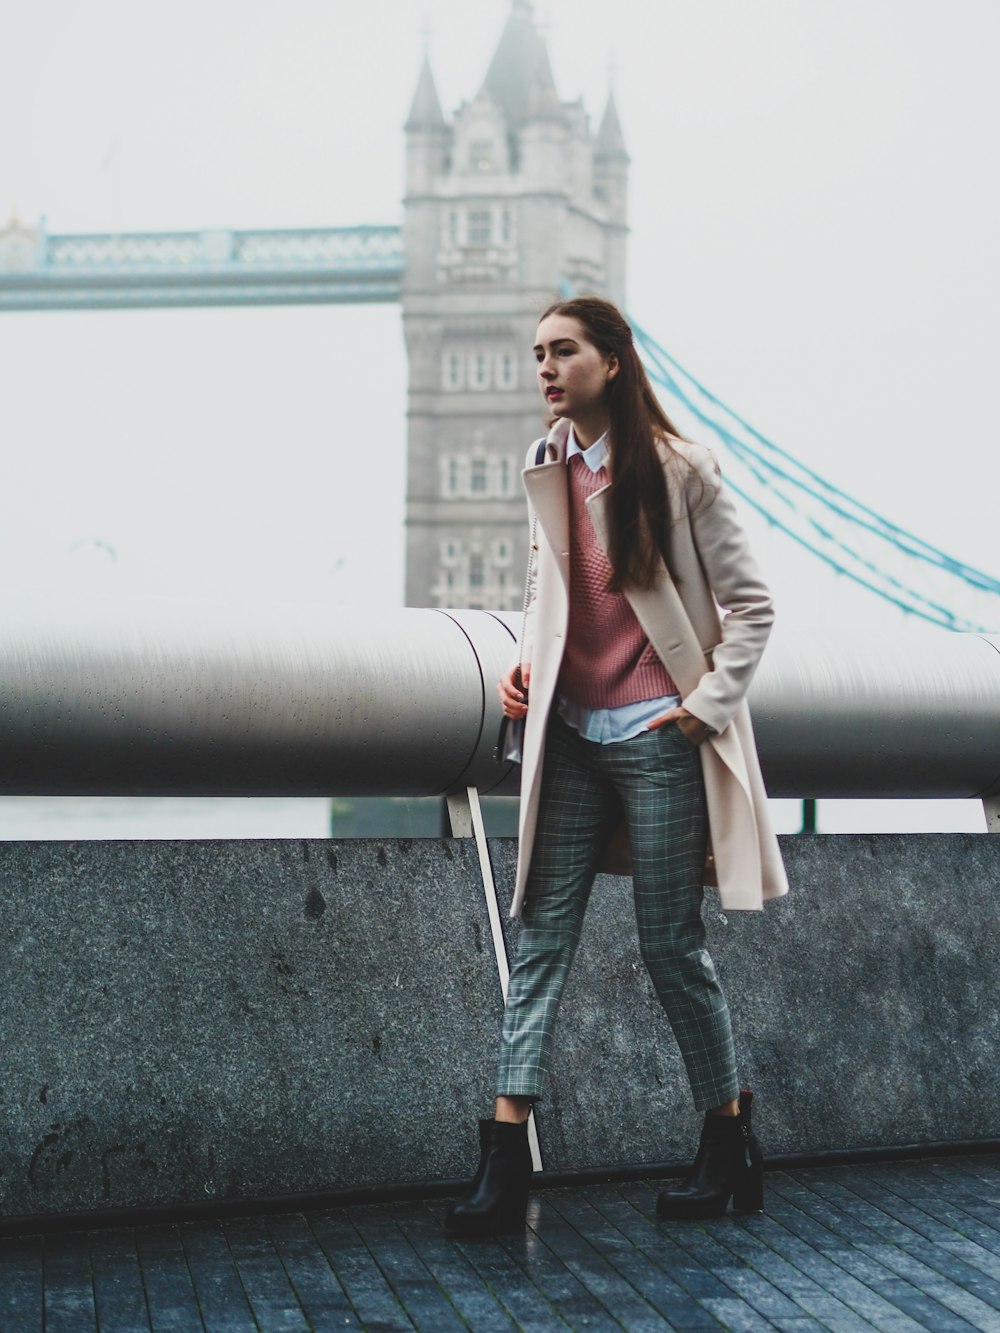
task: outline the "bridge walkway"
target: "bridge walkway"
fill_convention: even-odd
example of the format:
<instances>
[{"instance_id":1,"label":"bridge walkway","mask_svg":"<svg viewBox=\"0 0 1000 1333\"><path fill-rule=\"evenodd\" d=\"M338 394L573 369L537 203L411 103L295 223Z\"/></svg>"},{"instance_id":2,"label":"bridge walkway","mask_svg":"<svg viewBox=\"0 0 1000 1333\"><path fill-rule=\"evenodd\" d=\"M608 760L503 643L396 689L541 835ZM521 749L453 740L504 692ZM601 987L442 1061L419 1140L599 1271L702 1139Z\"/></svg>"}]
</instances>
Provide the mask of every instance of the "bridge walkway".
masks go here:
<instances>
[{"instance_id":1,"label":"bridge walkway","mask_svg":"<svg viewBox=\"0 0 1000 1333\"><path fill-rule=\"evenodd\" d=\"M0 1328L6 1333L161 1330L280 1333L351 1328L378 1330L553 1330L557 1329L837 1331L1000 1331L1000 1154L769 1172L766 1214L695 1225L657 1223L654 1214L657 1180L541 1190L532 1199L527 1233L498 1240L452 1243L441 1232L442 1200L412 1201L9 1238L0 1241Z\"/></svg>"}]
</instances>

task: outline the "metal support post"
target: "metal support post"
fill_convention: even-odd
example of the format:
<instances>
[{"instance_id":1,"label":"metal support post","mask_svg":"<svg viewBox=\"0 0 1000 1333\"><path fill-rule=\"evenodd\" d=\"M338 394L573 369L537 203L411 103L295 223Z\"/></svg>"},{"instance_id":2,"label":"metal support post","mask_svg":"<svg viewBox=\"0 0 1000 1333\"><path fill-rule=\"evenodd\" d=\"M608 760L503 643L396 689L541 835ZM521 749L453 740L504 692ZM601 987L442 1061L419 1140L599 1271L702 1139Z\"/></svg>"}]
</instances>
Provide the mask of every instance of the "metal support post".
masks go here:
<instances>
[{"instance_id":1,"label":"metal support post","mask_svg":"<svg viewBox=\"0 0 1000 1333\"><path fill-rule=\"evenodd\" d=\"M1000 796L984 797L983 803L986 820L987 832L994 833L1000 833Z\"/></svg>"},{"instance_id":2,"label":"metal support post","mask_svg":"<svg viewBox=\"0 0 1000 1333\"><path fill-rule=\"evenodd\" d=\"M506 1005L509 977L509 967L503 934L499 907L480 802L478 788L469 786L465 792L446 797L452 837L475 837L502 998ZM528 1119L528 1137L534 1171L541 1171L543 1167L533 1113Z\"/></svg>"},{"instance_id":3,"label":"metal support post","mask_svg":"<svg viewBox=\"0 0 1000 1333\"><path fill-rule=\"evenodd\" d=\"M455 838L466 838L475 836L472 818L471 794L475 794L475 798L478 804L478 788L469 788L466 792L450 795L446 798L448 818L451 836Z\"/></svg>"}]
</instances>

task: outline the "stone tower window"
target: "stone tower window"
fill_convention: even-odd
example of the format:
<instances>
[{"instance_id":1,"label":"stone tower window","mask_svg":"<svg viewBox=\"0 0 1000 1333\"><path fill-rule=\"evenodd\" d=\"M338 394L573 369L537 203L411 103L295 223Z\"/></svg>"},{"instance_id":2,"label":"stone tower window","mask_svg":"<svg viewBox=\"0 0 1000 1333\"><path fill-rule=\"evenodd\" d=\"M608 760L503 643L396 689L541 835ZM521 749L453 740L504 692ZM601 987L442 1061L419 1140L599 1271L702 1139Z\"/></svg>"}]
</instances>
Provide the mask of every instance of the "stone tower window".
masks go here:
<instances>
[{"instance_id":1,"label":"stone tower window","mask_svg":"<svg viewBox=\"0 0 1000 1333\"><path fill-rule=\"evenodd\" d=\"M447 391L455 391L463 388L465 379L464 370L464 359L459 353L447 352L443 355L442 368L442 386Z\"/></svg>"},{"instance_id":2,"label":"stone tower window","mask_svg":"<svg viewBox=\"0 0 1000 1333\"><path fill-rule=\"evenodd\" d=\"M488 389L490 384L490 358L484 353L473 353L469 360L469 387L478 390Z\"/></svg>"},{"instance_id":3,"label":"stone tower window","mask_svg":"<svg viewBox=\"0 0 1000 1333\"><path fill-rule=\"evenodd\" d=\"M457 536L440 542L440 558L432 592L436 604L448 607L489 608L515 610L521 606L522 593L520 580L512 576L510 568L513 554L513 541L505 538L492 540L486 550L478 534L467 543Z\"/></svg>"},{"instance_id":4,"label":"stone tower window","mask_svg":"<svg viewBox=\"0 0 1000 1333\"><path fill-rule=\"evenodd\" d=\"M502 352L497 354L496 361L496 379L497 387L503 389L512 389L516 387L517 373L517 359L512 352Z\"/></svg>"},{"instance_id":5,"label":"stone tower window","mask_svg":"<svg viewBox=\"0 0 1000 1333\"><path fill-rule=\"evenodd\" d=\"M474 208L469 210L468 217L468 229L467 242L469 246L484 247L491 245L493 231L491 210Z\"/></svg>"},{"instance_id":6,"label":"stone tower window","mask_svg":"<svg viewBox=\"0 0 1000 1333\"><path fill-rule=\"evenodd\" d=\"M442 353L441 380L443 391L454 392L466 389L481 391L492 387L506 391L516 389L518 384L518 357L512 352L477 352L464 354L452 351Z\"/></svg>"},{"instance_id":7,"label":"stone tower window","mask_svg":"<svg viewBox=\"0 0 1000 1333\"><path fill-rule=\"evenodd\" d=\"M474 452L470 455L446 455L439 458L441 493L444 497L465 498L505 498L515 494L517 487L517 469L513 460L509 457L489 458L480 452Z\"/></svg>"},{"instance_id":8,"label":"stone tower window","mask_svg":"<svg viewBox=\"0 0 1000 1333\"><path fill-rule=\"evenodd\" d=\"M473 458L470 465L470 494L485 495L488 490L488 477L487 460L483 458Z\"/></svg>"}]
</instances>

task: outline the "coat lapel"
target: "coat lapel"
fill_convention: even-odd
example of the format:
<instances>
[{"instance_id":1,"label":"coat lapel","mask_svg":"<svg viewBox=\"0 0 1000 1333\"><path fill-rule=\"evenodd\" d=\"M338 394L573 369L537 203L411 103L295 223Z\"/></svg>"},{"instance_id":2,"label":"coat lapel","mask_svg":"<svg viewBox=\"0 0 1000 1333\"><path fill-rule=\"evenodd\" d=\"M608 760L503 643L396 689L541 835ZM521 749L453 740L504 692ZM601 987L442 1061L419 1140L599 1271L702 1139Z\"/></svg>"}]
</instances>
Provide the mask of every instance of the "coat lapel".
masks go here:
<instances>
[{"instance_id":1,"label":"coat lapel","mask_svg":"<svg viewBox=\"0 0 1000 1333\"><path fill-rule=\"evenodd\" d=\"M567 591L569 584L569 550L570 542L567 468L563 465L555 466L553 462L564 464L565 454L565 441L557 441L555 453L550 438L548 462L523 470L522 476L529 501L536 515L546 541L557 563Z\"/></svg>"}]
</instances>

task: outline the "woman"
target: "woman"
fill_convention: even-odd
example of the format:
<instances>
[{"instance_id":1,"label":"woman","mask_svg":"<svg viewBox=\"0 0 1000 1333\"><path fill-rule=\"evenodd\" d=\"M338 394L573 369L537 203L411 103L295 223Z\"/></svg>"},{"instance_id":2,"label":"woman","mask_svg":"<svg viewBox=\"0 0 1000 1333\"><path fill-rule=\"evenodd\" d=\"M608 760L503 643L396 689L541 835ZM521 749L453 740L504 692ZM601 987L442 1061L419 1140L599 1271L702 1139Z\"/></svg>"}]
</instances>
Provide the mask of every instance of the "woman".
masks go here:
<instances>
[{"instance_id":1,"label":"woman","mask_svg":"<svg viewBox=\"0 0 1000 1333\"><path fill-rule=\"evenodd\" d=\"M653 394L622 314L604 299L585 297L553 304L540 319L535 348L540 388L554 421L540 462L533 445L523 477L536 522L521 659L497 685L505 717L524 720L519 859L512 914L525 918L507 995L493 1119L480 1123L481 1162L468 1193L448 1211L447 1226L456 1235L486 1234L523 1225L531 1168L526 1119L543 1090L556 1013L578 940L591 885L623 814L627 821L640 949L680 1047L697 1109L706 1114L694 1168L682 1186L660 1194L658 1214L672 1219L719 1216L729 1205L756 1211L762 1206L762 1159L750 1126L750 1094L739 1089L728 1009L706 946L701 911L709 830L723 908L754 909L787 891L744 698L770 632L773 608L709 449L679 439Z\"/></svg>"}]
</instances>

